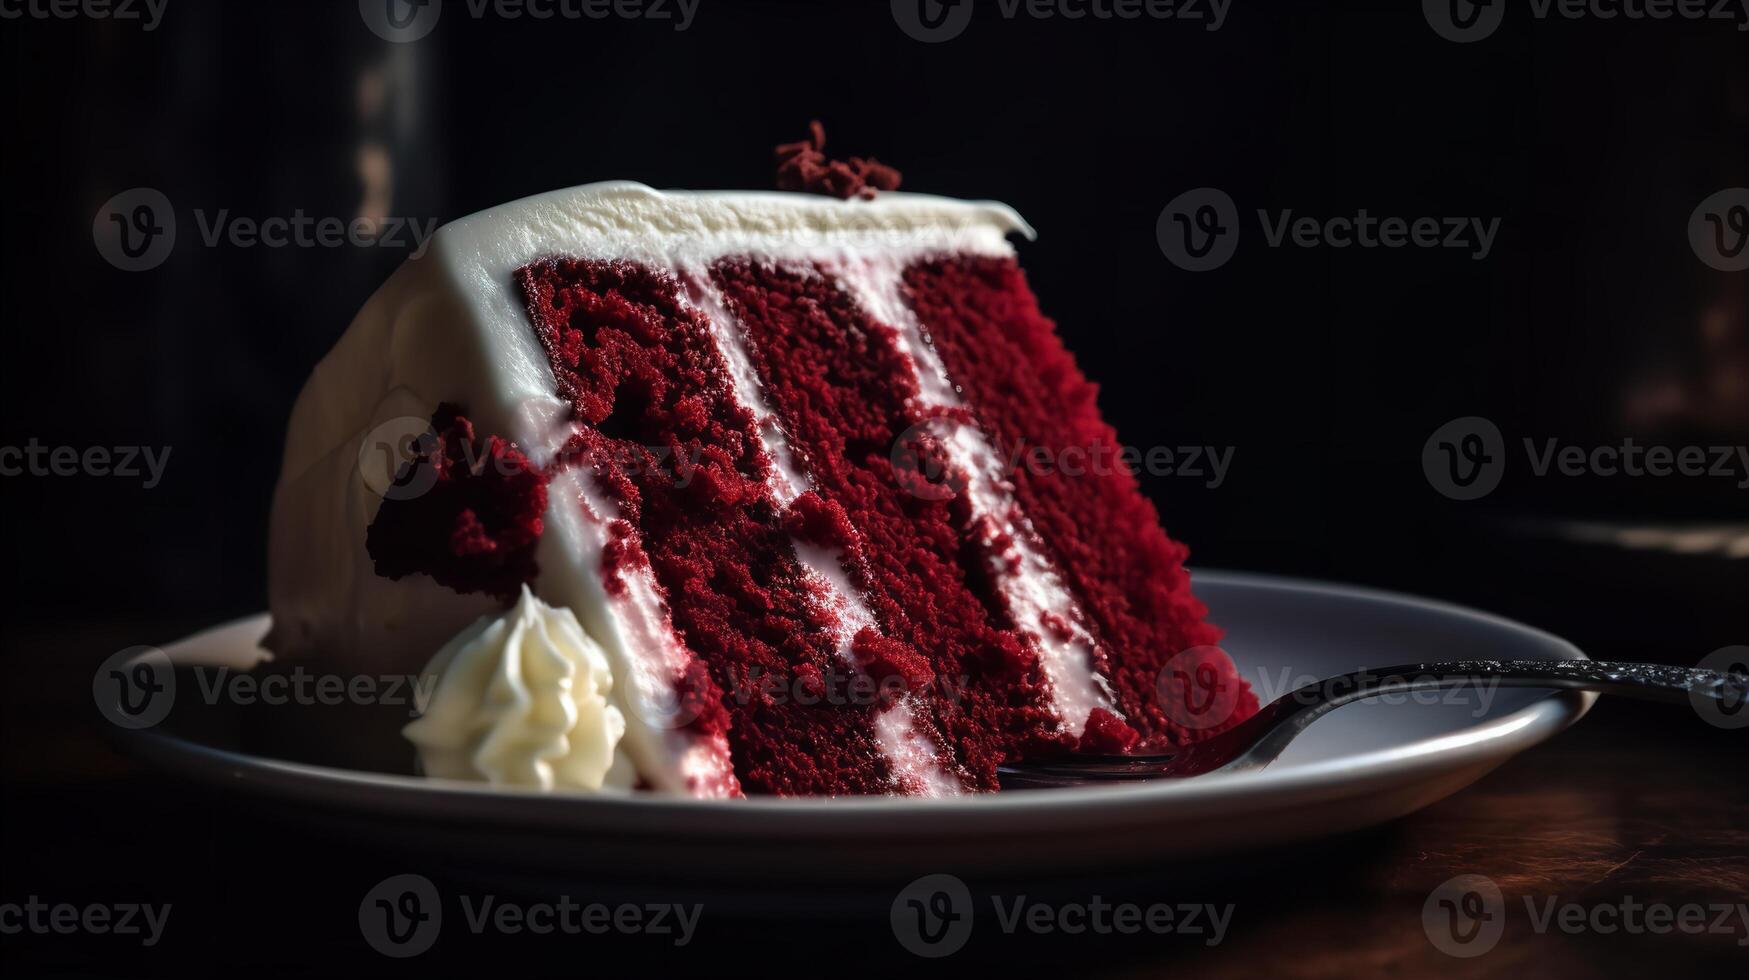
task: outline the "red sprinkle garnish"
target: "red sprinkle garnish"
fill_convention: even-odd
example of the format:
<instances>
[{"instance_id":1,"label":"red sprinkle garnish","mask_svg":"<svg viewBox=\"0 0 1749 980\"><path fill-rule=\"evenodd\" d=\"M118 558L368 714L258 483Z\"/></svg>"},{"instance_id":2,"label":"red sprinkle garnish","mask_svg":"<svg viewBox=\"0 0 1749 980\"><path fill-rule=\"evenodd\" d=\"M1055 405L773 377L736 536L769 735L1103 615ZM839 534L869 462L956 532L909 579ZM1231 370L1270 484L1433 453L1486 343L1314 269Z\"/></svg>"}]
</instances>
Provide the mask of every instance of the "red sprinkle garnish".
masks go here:
<instances>
[{"instance_id":1,"label":"red sprinkle garnish","mask_svg":"<svg viewBox=\"0 0 1749 980\"><path fill-rule=\"evenodd\" d=\"M803 141L779 145L774 149L777 168L777 185L780 190L813 193L847 199L854 197L872 199L878 191L891 191L899 188L902 176L898 170L870 158L852 157L847 161L830 160L824 153L825 137L822 123L815 119L809 123L809 138Z\"/></svg>"}]
</instances>

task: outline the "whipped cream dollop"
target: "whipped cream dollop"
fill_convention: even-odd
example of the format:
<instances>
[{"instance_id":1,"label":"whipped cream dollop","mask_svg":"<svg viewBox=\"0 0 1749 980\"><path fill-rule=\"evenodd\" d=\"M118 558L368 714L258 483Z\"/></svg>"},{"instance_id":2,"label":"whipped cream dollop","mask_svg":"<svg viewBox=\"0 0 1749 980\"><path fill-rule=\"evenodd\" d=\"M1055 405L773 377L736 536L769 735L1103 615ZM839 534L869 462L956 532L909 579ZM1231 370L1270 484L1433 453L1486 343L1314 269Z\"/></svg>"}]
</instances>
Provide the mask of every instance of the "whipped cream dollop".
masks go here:
<instances>
[{"instance_id":1,"label":"whipped cream dollop","mask_svg":"<svg viewBox=\"0 0 1749 980\"><path fill-rule=\"evenodd\" d=\"M626 728L624 716L609 700L614 681L607 657L569 609L552 607L534 596L525 584L516 606L499 614L482 617L447 643L427 665L415 697L421 716L403 730L416 747L427 776L490 782L496 785L595 790L608 786L629 787L636 781L632 765L617 750Z\"/></svg>"}]
</instances>

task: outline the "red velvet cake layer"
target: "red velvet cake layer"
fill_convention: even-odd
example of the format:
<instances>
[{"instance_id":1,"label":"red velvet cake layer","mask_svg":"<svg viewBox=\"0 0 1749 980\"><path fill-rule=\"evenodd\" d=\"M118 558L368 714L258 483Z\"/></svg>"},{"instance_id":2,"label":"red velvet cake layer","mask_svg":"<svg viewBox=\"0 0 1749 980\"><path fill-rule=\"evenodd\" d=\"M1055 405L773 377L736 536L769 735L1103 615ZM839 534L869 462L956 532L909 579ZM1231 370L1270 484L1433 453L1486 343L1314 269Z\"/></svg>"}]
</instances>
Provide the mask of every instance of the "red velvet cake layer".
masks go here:
<instances>
[{"instance_id":1,"label":"red velvet cake layer","mask_svg":"<svg viewBox=\"0 0 1749 980\"><path fill-rule=\"evenodd\" d=\"M747 791L794 795L923 792L932 777L973 790L994 790L1002 761L1068 751L1124 752L1140 745L1172 746L1230 726L1255 711L1257 703L1225 657L1210 648L1220 636L1189 591L1182 548L1162 532L1154 509L1125 469L1068 477L1058 468L966 473L967 446L940 442L933 425L978 434L1001 459L1023 458L1021 449L1116 451L1116 434L1098 418L1092 385L1076 370L1012 260L954 256L881 272L896 298L874 302L895 316L910 308L904 329L875 317L830 269L726 257L699 283L625 261L543 260L518 270L517 282L560 389L583 426L554 466L586 466L621 514L601 568L611 595L628 570L648 571L661 590L679 638L700 661L679 688L701 708L693 727L728 737L737 779ZM1088 651L1103 694L1076 703L1061 686L1063 649ZM946 371L956 397L926 396L905 330L919 330ZM773 412L784 463L772 458L760 436ZM731 321L712 325L700 305Z\"/></svg>"},{"instance_id":2,"label":"red velvet cake layer","mask_svg":"<svg viewBox=\"0 0 1749 980\"><path fill-rule=\"evenodd\" d=\"M793 450L821 494L842 512L850 528L841 535L851 582L867 599L885 635L921 653L940 682L926 688L923 702L976 789L996 789L995 767L1008 757L1069 749L1074 743L1045 708L1038 658L1012 626L1002 599L987 585L985 556L973 541L966 496L915 491L919 470L894 466L894 447L922 421L912 408L918 394L911 360L896 348L893 328L871 318L833 279L817 272L733 259L715 263L711 276L746 336L751 359Z\"/></svg>"},{"instance_id":3,"label":"red velvet cake layer","mask_svg":"<svg viewBox=\"0 0 1749 980\"><path fill-rule=\"evenodd\" d=\"M1183 650L1216 644L1222 633L1204 620L1207 608L1192 596L1183 564L1187 549L1167 537L1154 506L1141 492L1134 476L1121 465L1071 477L1060 467L1021 466L1009 473L1023 510L1051 551L1107 651L1106 673L1117 695L1117 707L1149 743L1181 743L1223 730L1256 712L1258 702L1224 655L1204 650L1174 659ZM904 273L905 296L971 411L1003 460L1023 459L1037 446L1056 459L1068 448L1104 454L1081 458L1118 460L1117 433L1100 418L1095 403L1097 388L1083 376L1057 337L1053 323L1042 315L1019 267L1012 259L963 256L918 262ZM1102 740L1125 738L1101 721Z\"/></svg>"},{"instance_id":4,"label":"red velvet cake layer","mask_svg":"<svg viewBox=\"0 0 1749 980\"><path fill-rule=\"evenodd\" d=\"M537 262L518 271L518 283L561 390L585 425L566 453L571 465L591 466L628 523L607 558L609 583L628 566L647 564L665 593L675 628L707 670L688 681L686 693L706 705L694 727L727 731L738 781L747 792L806 795L889 792L892 777L870 732L868 709L830 686L849 686L832 641L834 614L804 581L786 522L765 482L771 462L762 450L753 416L735 403L727 369L704 318L681 303L674 278L631 263L561 259Z\"/></svg>"}]
</instances>

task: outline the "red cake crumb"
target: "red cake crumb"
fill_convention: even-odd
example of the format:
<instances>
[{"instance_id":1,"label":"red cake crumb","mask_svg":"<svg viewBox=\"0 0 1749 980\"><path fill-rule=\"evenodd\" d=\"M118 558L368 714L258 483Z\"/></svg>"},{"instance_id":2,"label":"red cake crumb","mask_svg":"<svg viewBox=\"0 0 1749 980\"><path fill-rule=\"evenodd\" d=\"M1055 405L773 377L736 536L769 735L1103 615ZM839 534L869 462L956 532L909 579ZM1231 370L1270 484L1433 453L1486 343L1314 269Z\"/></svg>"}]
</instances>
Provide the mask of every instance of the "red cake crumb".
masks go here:
<instances>
[{"instance_id":1,"label":"red cake crumb","mask_svg":"<svg viewBox=\"0 0 1749 980\"><path fill-rule=\"evenodd\" d=\"M424 574L460 593L488 593L510 604L538 572L535 554L547 501L547 480L515 445L494 435L478 442L472 422L455 405L441 404L432 418L432 433L420 442L416 456L398 470L396 482L367 531L366 546L378 574L397 580L412 574Z\"/></svg>"},{"instance_id":2,"label":"red cake crumb","mask_svg":"<svg viewBox=\"0 0 1749 980\"><path fill-rule=\"evenodd\" d=\"M885 637L873 628L865 627L853 637L852 648L860 666L879 684L898 680L908 691L925 688L934 681L935 675L926 658L904 644Z\"/></svg>"},{"instance_id":3,"label":"red cake crumb","mask_svg":"<svg viewBox=\"0 0 1749 980\"><path fill-rule=\"evenodd\" d=\"M602 560L605 590L609 596L620 597L626 594L626 586L623 573L625 569L647 566L648 560L639 547L632 524L623 520L615 520L609 524L609 539L605 545Z\"/></svg>"},{"instance_id":4,"label":"red cake crumb","mask_svg":"<svg viewBox=\"0 0 1749 980\"><path fill-rule=\"evenodd\" d=\"M1141 739L1141 734L1106 708L1095 708L1089 714L1079 747L1081 751L1096 754L1121 755L1133 748Z\"/></svg>"},{"instance_id":5,"label":"red cake crumb","mask_svg":"<svg viewBox=\"0 0 1749 980\"><path fill-rule=\"evenodd\" d=\"M827 500L815 492L809 491L798 496L791 504L785 522L786 529L801 541L840 551L852 550L856 547L857 535L842 506L835 501Z\"/></svg>"},{"instance_id":6,"label":"red cake crumb","mask_svg":"<svg viewBox=\"0 0 1749 980\"><path fill-rule=\"evenodd\" d=\"M707 665L694 660L676 680L675 690L678 701L677 717L690 719L688 727L702 734L708 735L727 732L732 724L729 713L723 704L720 690L710 677Z\"/></svg>"},{"instance_id":7,"label":"red cake crumb","mask_svg":"<svg viewBox=\"0 0 1749 980\"><path fill-rule=\"evenodd\" d=\"M847 199L854 197L872 199L878 190L893 191L900 186L902 176L900 172L871 158L852 157L847 161L832 161L824 154L825 136L823 126L817 119L809 123L809 138L803 141L779 145L774 152L777 165L777 185L780 190L813 193Z\"/></svg>"}]
</instances>

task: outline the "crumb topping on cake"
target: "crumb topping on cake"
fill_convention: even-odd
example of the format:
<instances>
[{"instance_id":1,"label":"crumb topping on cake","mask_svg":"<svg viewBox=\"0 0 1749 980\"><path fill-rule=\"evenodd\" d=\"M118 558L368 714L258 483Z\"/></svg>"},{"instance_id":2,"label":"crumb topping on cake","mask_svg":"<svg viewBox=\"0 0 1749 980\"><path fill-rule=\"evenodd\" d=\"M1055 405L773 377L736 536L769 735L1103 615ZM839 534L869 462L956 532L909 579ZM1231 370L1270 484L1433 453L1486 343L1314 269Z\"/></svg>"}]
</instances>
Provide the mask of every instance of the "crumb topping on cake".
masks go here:
<instances>
[{"instance_id":1,"label":"crumb topping on cake","mask_svg":"<svg viewBox=\"0 0 1749 980\"><path fill-rule=\"evenodd\" d=\"M777 166L776 183L780 190L819 194L844 199L853 198L872 199L878 191L894 191L900 186L902 175L898 170L871 158L852 157L845 161L830 160L824 152L825 134L821 121L814 120L809 123L809 137L801 141L778 145L774 151Z\"/></svg>"}]
</instances>

